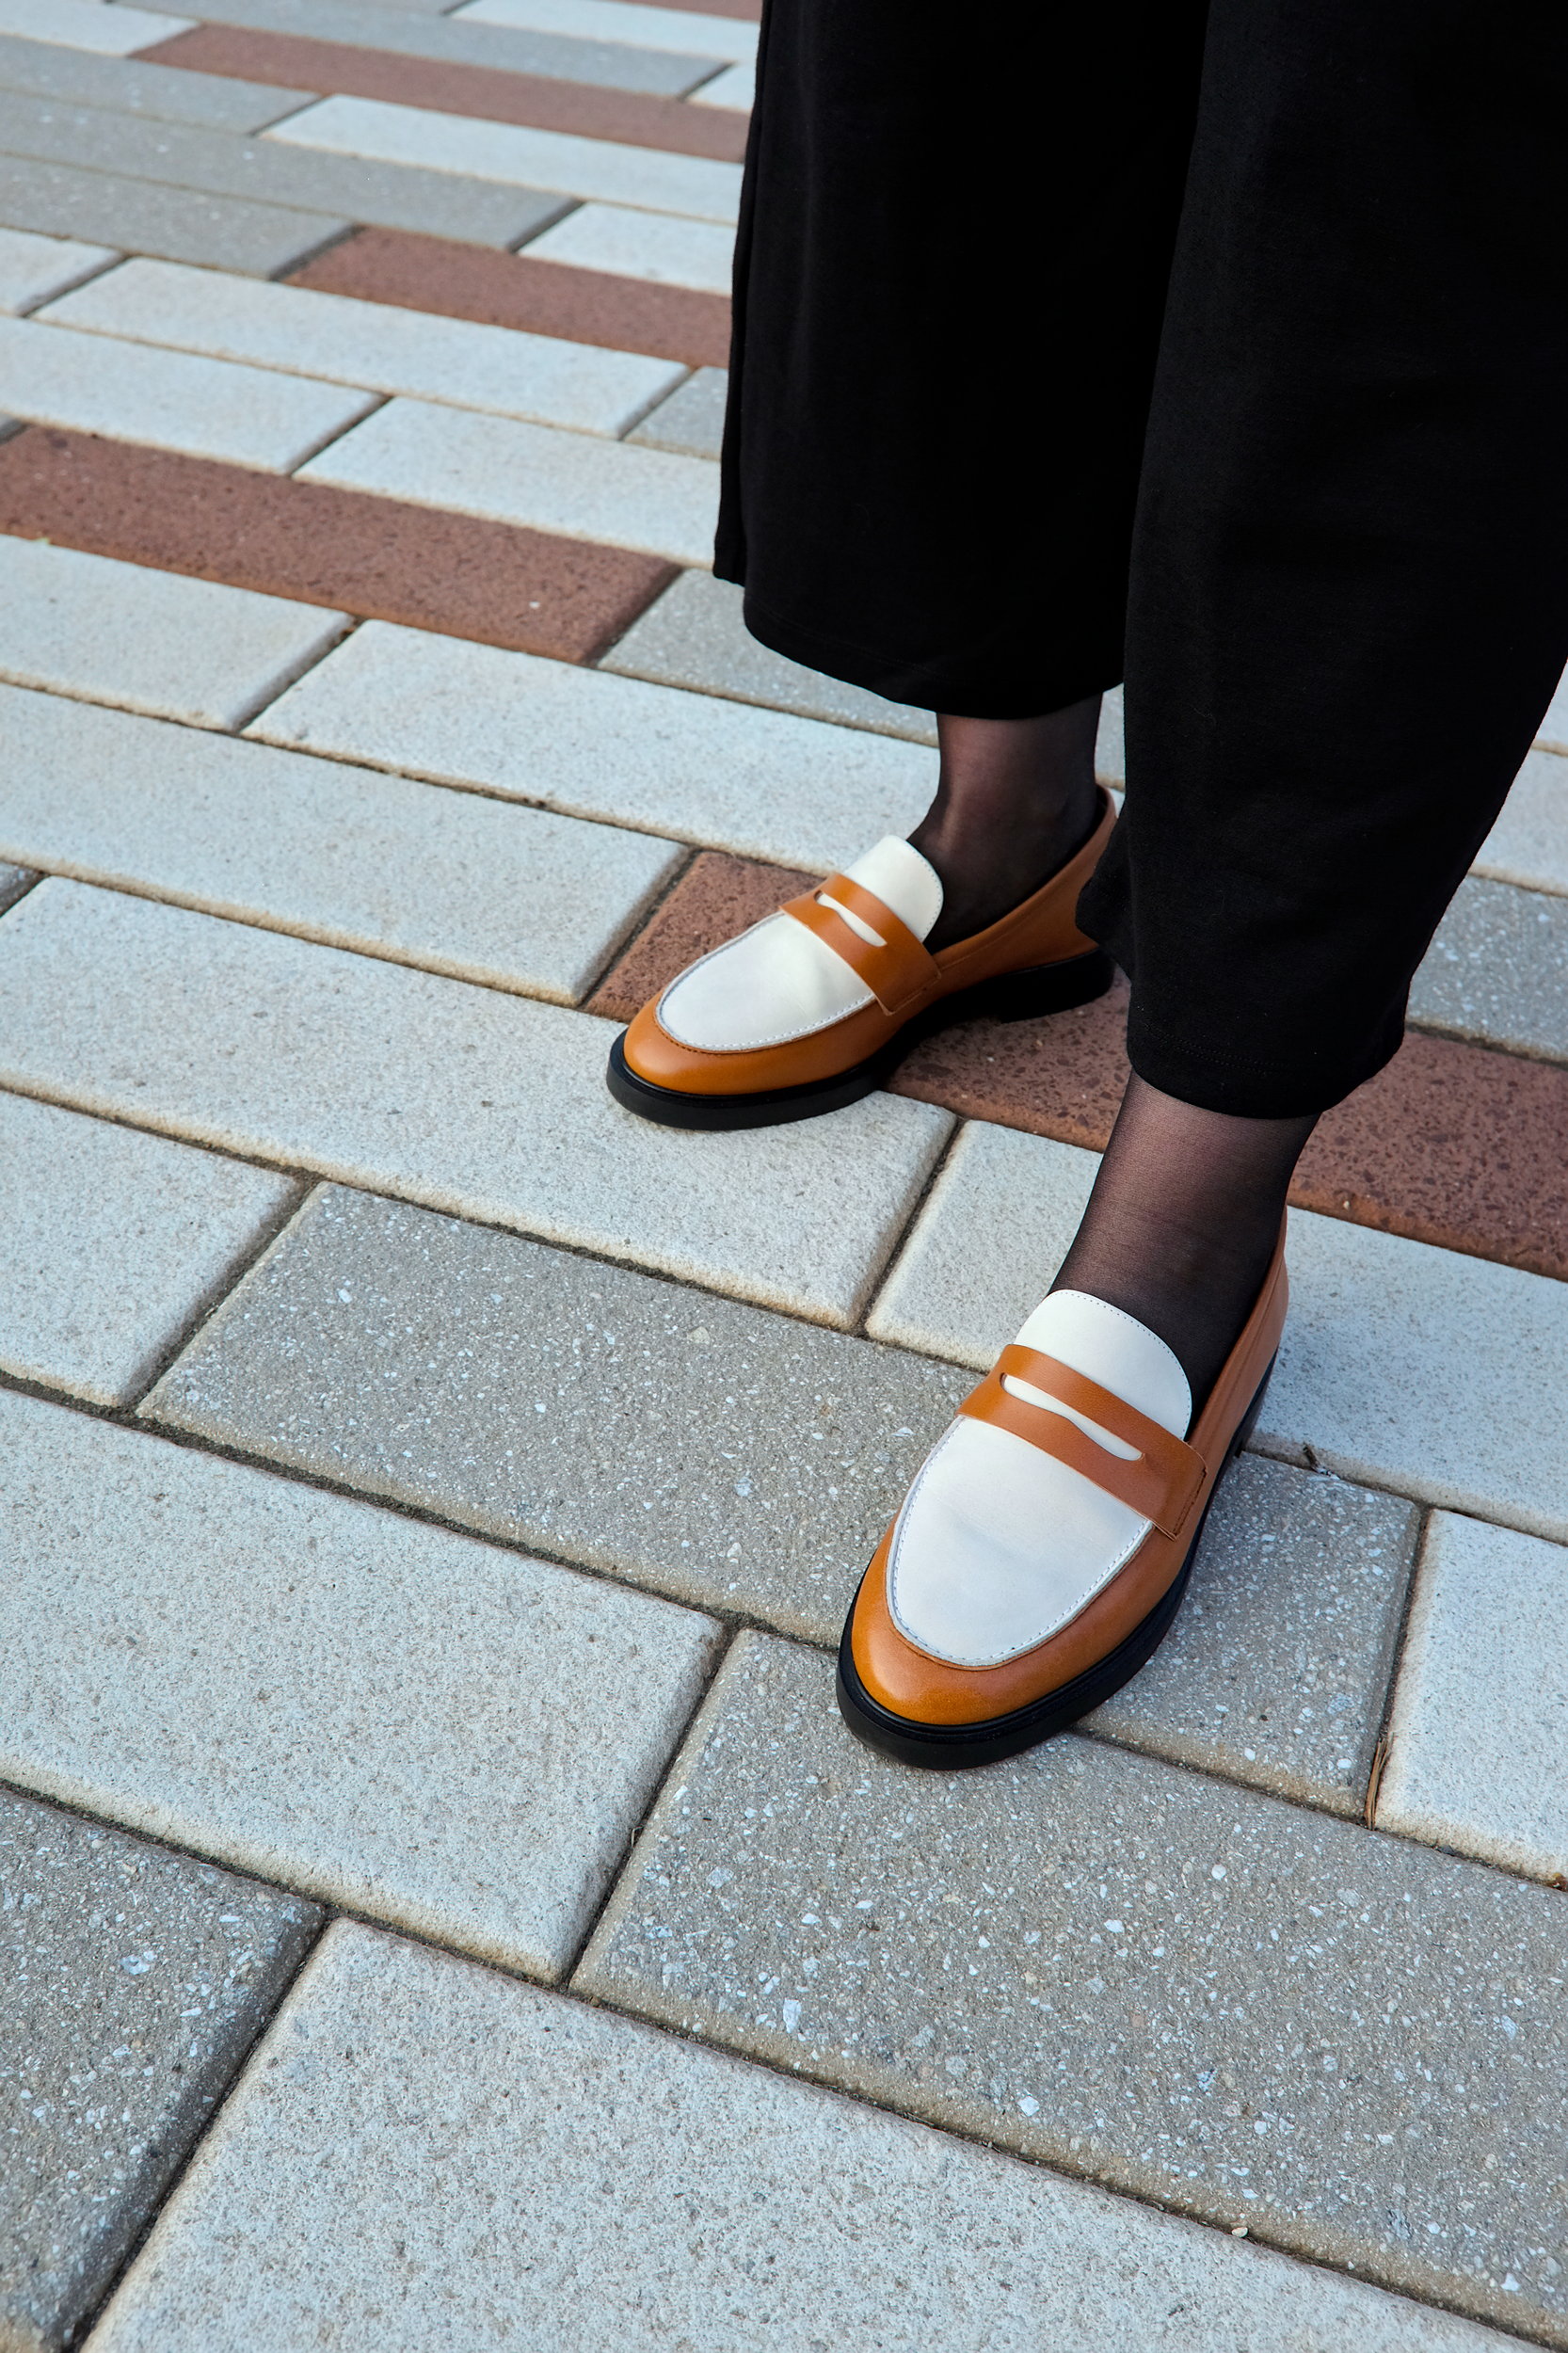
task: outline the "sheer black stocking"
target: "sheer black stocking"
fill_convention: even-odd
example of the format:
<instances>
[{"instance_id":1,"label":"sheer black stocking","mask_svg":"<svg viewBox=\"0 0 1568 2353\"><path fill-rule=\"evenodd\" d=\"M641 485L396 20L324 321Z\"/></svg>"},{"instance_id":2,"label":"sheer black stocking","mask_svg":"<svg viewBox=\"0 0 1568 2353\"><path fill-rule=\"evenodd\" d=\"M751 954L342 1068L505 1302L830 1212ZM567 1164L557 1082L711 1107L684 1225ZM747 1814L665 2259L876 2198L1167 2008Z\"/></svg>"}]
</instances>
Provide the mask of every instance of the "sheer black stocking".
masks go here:
<instances>
[{"instance_id":1,"label":"sheer black stocking","mask_svg":"<svg viewBox=\"0 0 1568 2353\"><path fill-rule=\"evenodd\" d=\"M909 839L936 870L945 888L943 909L926 943L933 951L984 929L1022 902L1070 857L1091 832L1097 814L1093 760L1101 698L1096 696L1062 711L1023 720L995 720L939 714L937 724L941 760L937 792L932 807Z\"/></svg>"},{"instance_id":2,"label":"sheer black stocking","mask_svg":"<svg viewBox=\"0 0 1568 2353\"><path fill-rule=\"evenodd\" d=\"M1052 1288L1084 1291L1126 1311L1164 1339L1182 1364L1190 1384L1196 1416L1256 1300L1277 1238L1290 1176L1317 1118L1255 1119L1208 1112L1165 1095L1132 1077L1080 1227Z\"/></svg>"}]
</instances>

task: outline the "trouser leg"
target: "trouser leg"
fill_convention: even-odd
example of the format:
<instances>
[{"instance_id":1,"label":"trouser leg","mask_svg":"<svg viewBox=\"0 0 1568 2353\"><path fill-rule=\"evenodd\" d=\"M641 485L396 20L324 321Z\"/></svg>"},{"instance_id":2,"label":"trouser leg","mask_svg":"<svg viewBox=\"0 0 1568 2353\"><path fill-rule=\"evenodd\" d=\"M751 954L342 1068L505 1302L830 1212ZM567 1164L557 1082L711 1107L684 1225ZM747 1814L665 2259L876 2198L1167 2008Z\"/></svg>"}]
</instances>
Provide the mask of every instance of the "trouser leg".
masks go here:
<instances>
[{"instance_id":1,"label":"trouser leg","mask_svg":"<svg viewBox=\"0 0 1568 2353\"><path fill-rule=\"evenodd\" d=\"M1149 424L1131 564L1127 664L1128 803L1117 843L1080 912L1134 976L1128 1046L1135 1069L1161 1091L1212 1110L1273 1118L1324 1109L1378 1068L1398 1047L1409 978L1505 795L1568 654L1568 321L1562 230L1568 203L1568 19L1518 0L1213 0L1197 123Z\"/></svg>"},{"instance_id":2,"label":"trouser leg","mask_svg":"<svg viewBox=\"0 0 1568 2353\"><path fill-rule=\"evenodd\" d=\"M736 270L736 331L717 571L746 585L746 621L763 642L813 666L903 700L979 718L1032 716L1073 704L1121 677L1128 553L1148 399L1196 98L1204 0L1116 0L1008 9L1005 31L925 0L768 0Z\"/></svg>"}]
</instances>

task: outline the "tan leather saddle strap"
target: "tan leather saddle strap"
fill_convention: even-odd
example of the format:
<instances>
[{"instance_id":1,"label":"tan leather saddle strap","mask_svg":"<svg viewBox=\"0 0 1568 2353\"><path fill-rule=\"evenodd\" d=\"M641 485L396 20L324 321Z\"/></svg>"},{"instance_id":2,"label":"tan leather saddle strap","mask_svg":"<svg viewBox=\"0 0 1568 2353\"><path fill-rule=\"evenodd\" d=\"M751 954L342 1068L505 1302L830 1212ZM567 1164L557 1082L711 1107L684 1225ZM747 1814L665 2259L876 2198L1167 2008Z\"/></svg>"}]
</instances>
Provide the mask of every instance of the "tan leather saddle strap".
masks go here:
<instances>
[{"instance_id":1,"label":"tan leather saddle strap","mask_svg":"<svg viewBox=\"0 0 1568 2353\"><path fill-rule=\"evenodd\" d=\"M887 1014L894 1016L909 1007L938 981L939 969L920 940L877 896L842 874L834 873L813 890L787 903L781 911L806 926L855 970ZM824 894L835 900L876 932L885 945L864 941L835 907L822 904Z\"/></svg>"},{"instance_id":2,"label":"tan leather saddle strap","mask_svg":"<svg viewBox=\"0 0 1568 2353\"><path fill-rule=\"evenodd\" d=\"M960 1414L1002 1428L1071 1467L1152 1522L1168 1538L1180 1533L1206 1485L1207 1466L1195 1449L1093 1381L1039 1352L1014 1344L1004 1349L990 1375L958 1407ZM1131 1460L1114 1455L1064 1417L1014 1397L1002 1385L1008 1375L1030 1384L1138 1450Z\"/></svg>"}]
</instances>

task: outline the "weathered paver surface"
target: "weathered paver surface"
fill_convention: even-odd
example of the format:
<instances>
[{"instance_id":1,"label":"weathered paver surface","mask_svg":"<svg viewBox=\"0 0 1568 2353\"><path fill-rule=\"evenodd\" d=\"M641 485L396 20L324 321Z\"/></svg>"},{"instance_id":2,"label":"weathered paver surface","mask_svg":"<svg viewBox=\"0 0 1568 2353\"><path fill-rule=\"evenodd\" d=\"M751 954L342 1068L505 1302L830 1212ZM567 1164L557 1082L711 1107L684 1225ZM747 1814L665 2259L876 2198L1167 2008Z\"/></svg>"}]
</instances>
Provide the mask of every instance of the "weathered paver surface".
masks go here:
<instances>
[{"instance_id":1,"label":"weathered paver surface","mask_svg":"<svg viewBox=\"0 0 1568 2353\"><path fill-rule=\"evenodd\" d=\"M650 2353L678 2345L698 2353L837 2343L912 2349L938 2340L963 2353L1060 2346L1067 2353L1204 2353L1233 2343L1294 2353L1353 2344L1365 2353L1481 2353L1492 2332L1213 2235L851 2103L348 1925L333 1928L94 2341L111 2353L152 2353L177 2343L277 2353L324 2336L353 2353L449 2342L547 2344L594 2353L608 2343ZM365 2066L366 2048L385 2050L385 2068ZM407 2129L416 2102L426 2130Z\"/></svg>"},{"instance_id":2,"label":"weathered paver surface","mask_svg":"<svg viewBox=\"0 0 1568 2353\"><path fill-rule=\"evenodd\" d=\"M1566 2195L1560 2076L1568 2050L1568 1910L1553 1892L1074 1737L984 1775L920 1776L844 1748L826 1658L755 1635L741 1637L578 1974L581 1988L787 2068L796 2065L918 2115L1381 2276L1398 2285L1561 2333L1568 2286L1557 2254Z\"/></svg>"},{"instance_id":3,"label":"weathered paver surface","mask_svg":"<svg viewBox=\"0 0 1568 2353\"><path fill-rule=\"evenodd\" d=\"M8 2347L59 2343L97 2303L132 2241L151 2217L253 2041L284 1993L321 1920L317 1906L55 1808L0 1789L0 2334Z\"/></svg>"},{"instance_id":4,"label":"weathered paver surface","mask_svg":"<svg viewBox=\"0 0 1568 2353\"><path fill-rule=\"evenodd\" d=\"M702 1137L632 1121L601 1086L614 1027L685 962L924 809L936 776L934 718L808 672L757 645L710 564L755 0L204 0L199 17L98 0L0 0L0 2339L250 2353L472 2345L1064 2346L1065 2353L1446 2353L1523 2340L1568 2348L1563 1992L1568 1970L1568 689L1562 690L1416 981L1404 1049L1318 1129L1292 1193L1293 1313L1259 1431L1213 1511L1179 1625L1152 1665L1075 1735L1016 1765L937 1782L866 1756L833 1712L831 1654L845 1601L924 1447L1049 1282L1089 1190L1125 1079L1125 989L1054 1021L969 1024L922 1042L885 1094L807 1126ZM1120 694L1110 695L1096 765L1124 779Z\"/></svg>"}]
</instances>

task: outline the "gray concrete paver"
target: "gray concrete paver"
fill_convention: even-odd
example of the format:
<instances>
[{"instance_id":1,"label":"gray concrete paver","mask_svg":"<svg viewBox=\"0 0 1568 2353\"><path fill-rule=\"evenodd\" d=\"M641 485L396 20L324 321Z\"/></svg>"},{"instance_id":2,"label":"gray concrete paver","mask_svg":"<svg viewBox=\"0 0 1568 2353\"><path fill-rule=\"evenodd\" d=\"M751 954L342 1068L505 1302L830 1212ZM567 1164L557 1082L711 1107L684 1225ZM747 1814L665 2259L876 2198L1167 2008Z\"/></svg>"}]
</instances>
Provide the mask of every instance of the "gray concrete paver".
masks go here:
<instances>
[{"instance_id":1,"label":"gray concrete paver","mask_svg":"<svg viewBox=\"0 0 1568 2353\"><path fill-rule=\"evenodd\" d=\"M949 1113L877 1094L825 1120L747 1133L689 1134L655 1127L620 1110L603 1085L612 1026L589 1015L53 877L33 890L0 928L0 1082L212 1144L638 1264L840 1326L853 1322L951 1130ZM846 1154L856 1165L853 1194L842 1184Z\"/></svg>"},{"instance_id":2,"label":"gray concrete paver","mask_svg":"<svg viewBox=\"0 0 1568 2353\"><path fill-rule=\"evenodd\" d=\"M352 224L347 217L216 195L201 195L117 174L0 153L0 224L17 229L113 246L120 249L266 278L284 274L347 232Z\"/></svg>"},{"instance_id":3,"label":"gray concrete paver","mask_svg":"<svg viewBox=\"0 0 1568 2353\"><path fill-rule=\"evenodd\" d=\"M1503 1867L1568 1885L1568 1664L1558 1632L1568 1614L1568 1549L1528 1535L1441 1513L1433 1517L1423 1550L1391 1722L1391 1746L1377 1809L1378 1826L1481 1857Z\"/></svg>"},{"instance_id":4,"label":"gray concrete paver","mask_svg":"<svg viewBox=\"0 0 1568 2353\"><path fill-rule=\"evenodd\" d=\"M658 404L626 438L647 445L717 461L720 457L728 377L728 370L712 367L700 369Z\"/></svg>"},{"instance_id":5,"label":"gray concrete paver","mask_svg":"<svg viewBox=\"0 0 1568 2353\"><path fill-rule=\"evenodd\" d=\"M0 851L44 868L562 1003L583 998L649 900L671 877L683 853L662 840L328 762L125 712L0 685Z\"/></svg>"},{"instance_id":6,"label":"gray concrete paver","mask_svg":"<svg viewBox=\"0 0 1568 2353\"><path fill-rule=\"evenodd\" d=\"M244 135L253 134L311 101L314 93L176 68L132 57L110 57L28 40L0 35L0 88L71 104L104 107L162 121L194 122Z\"/></svg>"},{"instance_id":7,"label":"gray concrete paver","mask_svg":"<svg viewBox=\"0 0 1568 2353\"><path fill-rule=\"evenodd\" d=\"M345 1923L332 1928L95 2335L95 2353L156 2353L196 2343L222 2353L283 2353L328 2340L342 2353L433 2353L437 2345L512 2344L625 2353L808 2353L831 2344L925 2353L1214 2353L1250 2345L1276 2353L1477 2353L1506 2342L1467 2323L1160 2215L662 2034Z\"/></svg>"},{"instance_id":8,"label":"gray concrete paver","mask_svg":"<svg viewBox=\"0 0 1568 2353\"><path fill-rule=\"evenodd\" d=\"M143 1409L156 1422L631 1578L703 1608L740 1612L818 1641L835 1641L853 1588L915 1468L969 1384L968 1376L850 1337L424 1211L337 1188L323 1188L162 1381Z\"/></svg>"},{"instance_id":9,"label":"gray concrete paver","mask_svg":"<svg viewBox=\"0 0 1568 2353\"><path fill-rule=\"evenodd\" d=\"M1086 1726L1135 1746L1350 1817L1362 1814L1419 1525L1418 1511L1400 1499L1249 1455L1233 1465L1208 1520L1181 1612L1160 1650L1134 1680L1086 1721Z\"/></svg>"},{"instance_id":10,"label":"gray concrete paver","mask_svg":"<svg viewBox=\"0 0 1568 2353\"><path fill-rule=\"evenodd\" d=\"M234 728L327 651L350 624L345 615L231 586L138 567L80 551L0 536L0 678L14 684L120 706L201 728Z\"/></svg>"},{"instance_id":11,"label":"gray concrete paver","mask_svg":"<svg viewBox=\"0 0 1568 2353\"><path fill-rule=\"evenodd\" d=\"M684 571L597 664L600 669L706 694L935 745L935 717L806 668L772 651L748 633L742 618L742 589L704 571ZM652 439L661 414L657 410L637 438Z\"/></svg>"},{"instance_id":12,"label":"gray concrete paver","mask_svg":"<svg viewBox=\"0 0 1568 2353\"><path fill-rule=\"evenodd\" d=\"M251 735L296 748L479 789L822 872L847 863L882 833L907 831L936 789L936 763L923 747L586 668L372 621L250 726ZM609 454L581 435L575 439L595 457Z\"/></svg>"},{"instance_id":13,"label":"gray concrete paver","mask_svg":"<svg viewBox=\"0 0 1568 2353\"><path fill-rule=\"evenodd\" d=\"M0 153L70 166L85 155L105 172L213 196L341 216L350 220L506 248L543 228L566 209L561 197L392 164L385 164L260 139L248 140L198 124L157 121L101 106L72 106L0 89Z\"/></svg>"},{"instance_id":14,"label":"gray concrete paver","mask_svg":"<svg viewBox=\"0 0 1568 2353\"><path fill-rule=\"evenodd\" d=\"M232 1280L238 1267L298 1199L297 1184L278 1175L22 1096L0 1094L0 1369L15 1377L44 1384L109 1408L127 1404L139 1393L185 1326Z\"/></svg>"},{"instance_id":15,"label":"gray concrete paver","mask_svg":"<svg viewBox=\"0 0 1568 2353\"><path fill-rule=\"evenodd\" d=\"M1010 1766L953 1776L921 1775L869 1754L838 1721L828 1660L749 1633L738 1639L573 1982L595 1997L1017 2151L1484 2317L1568 2345L1568 2191L1561 2128L1568 1909L1560 1894L1104 1744L1067 1737Z\"/></svg>"},{"instance_id":16,"label":"gray concrete paver","mask_svg":"<svg viewBox=\"0 0 1568 2353\"><path fill-rule=\"evenodd\" d=\"M696 1612L35 1399L0 1391L6 1492L0 1529L0 1779L528 1974L554 1976L569 1964L705 1682L718 1629Z\"/></svg>"},{"instance_id":17,"label":"gray concrete paver","mask_svg":"<svg viewBox=\"0 0 1568 2353\"><path fill-rule=\"evenodd\" d=\"M321 1916L311 1904L0 1788L0 2340L8 2348L57 2347L67 2342L105 2288L297 1967Z\"/></svg>"},{"instance_id":18,"label":"gray concrete paver","mask_svg":"<svg viewBox=\"0 0 1568 2353\"><path fill-rule=\"evenodd\" d=\"M1510 883L1473 877L1463 882L1411 986L1410 1017L1414 1024L1495 1047L1559 1062L1568 1061L1568 901L1554 892L1520 888Z\"/></svg>"},{"instance_id":19,"label":"gray concrete paver","mask_svg":"<svg viewBox=\"0 0 1568 2353\"><path fill-rule=\"evenodd\" d=\"M120 257L111 248L0 228L0 314L22 315L117 263Z\"/></svg>"},{"instance_id":20,"label":"gray concrete paver","mask_svg":"<svg viewBox=\"0 0 1568 2353\"><path fill-rule=\"evenodd\" d=\"M40 879L37 872L8 862L0 862L0 914L17 902Z\"/></svg>"}]
</instances>

